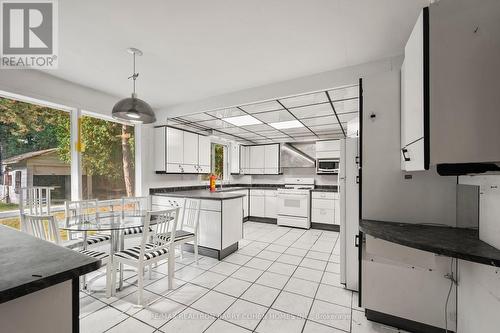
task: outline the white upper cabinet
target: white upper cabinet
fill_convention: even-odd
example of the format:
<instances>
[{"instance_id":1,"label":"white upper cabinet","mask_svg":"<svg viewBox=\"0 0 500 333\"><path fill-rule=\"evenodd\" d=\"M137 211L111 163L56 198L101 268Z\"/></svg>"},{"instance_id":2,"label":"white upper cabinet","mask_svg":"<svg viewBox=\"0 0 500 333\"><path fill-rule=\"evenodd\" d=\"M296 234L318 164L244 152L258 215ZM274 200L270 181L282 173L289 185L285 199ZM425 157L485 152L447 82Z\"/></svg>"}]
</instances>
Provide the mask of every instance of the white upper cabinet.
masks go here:
<instances>
[{"instance_id":1,"label":"white upper cabinet","mask_svg":"<svg viewBox=\"0 0 500 333\"><path fill-rule=\"evenodd\" d=\"M184 137L183 148L183 164L194 165L198 165L198 134L193 133L184 131L183 133Z\"/></svg>"},{"instance_id":2,"label":"white upper cabinet","mask_svg":"<svg viewBox=\"0 0 500 333\"><path fill-rule=\"evenodd\" d=\"M166 126L154 127L154 161L155 171L161 173L187 173L191 174L198 173L210 173L210 138L175 128Z\"/></svg>"},{"instance_id":3,"label":"white upper cabinet","mask_svg":"<svg viewBox=\"0 0 500 333\"><path fill-rule=\"evenodd\" d=\"M336 158L340 158L340 140L324 140L320 141L316 141L316 158L321 159Z\"/></svg>"},{"instance_id":4,"label":"white upper cabinet","mask_svg":"<svg viewBox=\"0 0 500 333\"><path fill-rule=\"evenodd\" d=\"M428 9L424 9L420 14L408 40L405 47L405 56L401 71L401 147L402 169L408 171L415 171L428 169L428 159L425 155L425 144L427 139L424 134L425 128L428 128L427 116L429 112L428 107L428 92L429 86L426 71L428 67L428 58L426 54L428 51Z\"/></svg>"},{"instance_id":5,"label":"white upper cabinet","mask_svg":"<svg viewBox=\"0 0 500 333\"><path fill-rule=\"evenodd\" d=\"M154 148L154 163L155 171L166 171L166 129L165 127L154 127L154 140L153 144Z\"/></svg>"},{"instance_id":6,"label":"white upper cabinet","mask_svg":"<svg viewBox=\"0 0 500 333\"><path fill-rule=\"evenodd\" d=\"M265 146L261 145L257 145L253 146L250 146L250 173L255 174L264 174L265 164Z\"/></svg>"},{"instance_id":7,"label":"white upper cabinet","mask_svg":"<svg viewBox=\"0 0 500 333\"><path fill-rule=\"evenodd\" d=\"M230 173L233 174L239 174L241 173L240 168L240 145L239 145L235 143L231 143L230 148L230 162L231 160L230 167Z\"/></svg>"},{"instance_id":8,"label":"white upper cabinet","mask_svg":"<svg viewBox=\"0 0 500 333\"><path fill-rule=\"evenodd\" d=\"M267 174L278 174L279 172L279 168L280 148L279 144L274 144L270 145L266 145L264 146L265 158L265 168L264 173Z\"/></svg>"},{"instance_id":9,"label":"white upper cabinet","mask_svg":"<svg viewBox=\"0 0 500 333\"><path fill-rule=\"evenodd\" d=\"M250 147L252 146L240 146L240 173L246 174L250 174Z\"/></svg>"},{"instance_id":10,"label":"white upper cabinet","mask_svg":"<svg viewBox=\"0 0 500 333\"><path fill-rule=\"evenodd\" d=\"M166 139L167 161L168 164L183 164L184 152L183 146L184 144L184 136L183 131L175 128L167 127L166 130Z\"/></svg>"},{"instance_id":11,"label":"white upper cabinet","mask_svg":"<svg viewBox=\"0 0 500 333\"><path fill-rule=\"evenodd\" d=\"M211 144L210 137L199 135L198 136L198 167L200 168L200 172L205 173L206 173L210 172L211 156Z\"/></svg>"}]
</instances>

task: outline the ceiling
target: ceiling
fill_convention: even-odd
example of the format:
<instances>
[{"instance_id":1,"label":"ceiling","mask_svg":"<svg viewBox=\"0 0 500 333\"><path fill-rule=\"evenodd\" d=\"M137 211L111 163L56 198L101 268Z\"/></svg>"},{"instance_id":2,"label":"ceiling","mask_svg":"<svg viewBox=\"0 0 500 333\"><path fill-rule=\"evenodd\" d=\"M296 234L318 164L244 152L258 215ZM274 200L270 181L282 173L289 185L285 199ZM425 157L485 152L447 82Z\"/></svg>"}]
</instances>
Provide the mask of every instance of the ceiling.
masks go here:
<instances>
[{"instance_id":1,"label":"ceiling","mask_svg":"<svg viewBox=\"0 0 500 333\"><path fill-rule=\"evenodd\" d=\"M359 85L352 85L329 90L255 103L168 119L166 124L203 134L212 134L224 138L236 141L243 144L262 144L269 143L314 141L324 139L335 139L345 137L347 130L347 123L359 115ZM241 126L235 126L230 121L232 117L245 116L249 115L261 122L260 124ZM274 124L289 121L298 121L300 127L284 129L279 130L269 124Z\"/></svg>"},{"instance_id":2,"label":"ceiling","mask_svg":"<svg viewBox=\"0 0 500 333\"><path fill-rule=\"evenodd\" d=\"M207 1L151 0L146 1L128 0L59 0L59 69L45 71L49 74L120 97L130 95L131 83L127 78L132 72L132 57L124 51L133 45L145 53L137 61L137 68L140 75L137 83L138 95L157 109L250 88L371 61L402 53L404 44L421 8L428 4L428 0L403 1L399 0L216 0Z\"/></svg>"}]
</instances>

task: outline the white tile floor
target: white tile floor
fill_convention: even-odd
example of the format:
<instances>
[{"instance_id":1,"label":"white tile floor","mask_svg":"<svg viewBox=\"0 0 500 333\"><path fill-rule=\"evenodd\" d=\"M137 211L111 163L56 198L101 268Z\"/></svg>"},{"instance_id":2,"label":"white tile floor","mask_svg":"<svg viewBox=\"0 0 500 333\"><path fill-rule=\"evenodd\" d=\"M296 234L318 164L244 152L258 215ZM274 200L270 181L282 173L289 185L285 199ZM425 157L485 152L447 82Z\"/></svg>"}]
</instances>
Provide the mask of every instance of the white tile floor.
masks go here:
<instances>
[{"instance_id":1,"label":"white tile floor","mask_svg":"<svg viewBox=\"0 0 500 333\"><path fill-rule=\"evenodd\" d=\"M132 272L126 272L125 288L114 297L107 300L102 292L81 293L80 327L82 332L182 332L233 333L244 332L275 333L311 332L396 333L396 329L367 321L361 308L357 308L357 294L343 288L339 281L339 250L338 233L328 231L295 229L247 221L244 225L244 239L240 242L238 251L220 262L212 258L202 257L196 266L192 254L185 254L184 259L177 258L174 290L167 290L166 265L162 264L155 269L151 280L146 273L145 298L155 302L142 309L134 306L136 299L136 275ZM105 280L101 278L92 285L93 289L103 288Z\"/></svg>"}]
</instances>

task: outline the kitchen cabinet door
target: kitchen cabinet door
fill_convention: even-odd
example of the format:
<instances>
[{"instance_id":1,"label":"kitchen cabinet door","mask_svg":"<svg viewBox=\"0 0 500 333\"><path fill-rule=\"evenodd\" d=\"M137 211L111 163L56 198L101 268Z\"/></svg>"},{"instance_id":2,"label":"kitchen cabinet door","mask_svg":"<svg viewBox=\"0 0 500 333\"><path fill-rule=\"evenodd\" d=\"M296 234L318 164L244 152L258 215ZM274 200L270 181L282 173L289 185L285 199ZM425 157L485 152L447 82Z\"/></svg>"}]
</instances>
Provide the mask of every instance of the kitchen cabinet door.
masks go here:
<instances>
[{"instance_id":1,"label":"kitchen cabinet door","mask_svg":"<svg viewBox=\"0 0 500 333\"><path fill-rule=\"evenodd\" d=\"M231 163L230 168L230 172L233 174L240 174L240 147L239 145L235 143L231 143L230 148L231 146L230 157Z\"/></svg>"},{"instance_id":2,"label":"kitchen cabinet door","mask_svg":"<svg viewBox=\"0 0 500 333\"><path fill-rule=\"evenodd\" d=\"M221 212L212 211L204 210L200 210L199 223L199 245L206 247L221 250Z\"/></svg>"},{"instance_id":3,"label":"kitchen cabinet door","mask_svg":"<svg viewBox=\"0 0 500 333\"><path fill-rule=\"evenodd\" d=\"M207 173L210 171L211 155L211 144L210 137L206 136L198 135L198 166L201 168L200 173Z\"/></svg>"},{"instance_id":4,"label":"kitchen cabinet door","mask_svg":"<svg viewBox=\"0 0 500 333\"><path fill-rule=\"evenodd\" d=\"M166 145L165 147L166 141L166 127L154 127L154 143L153 141L154 148L154 163L155 171L166 171Z\"/></svg>"},{"instance_id":5,"label":"kitchen cabinet door","mask_svg":"<svg viewBox=\"0 0 500 333\"><path fill-rule=\"evenodd\" d=\"M277 197L275 196L265 196L265 215L263 215L267 218L277 218Z\"/></svg>"},{"instance_id":6,"label":"kitchen cabinet door","mask_svg":"<svg viewBox=\"0 0 500 333\"><path fill-rule=\"evenodd\" d=\"M184 140L183 131L174 128L168 127L166 129L166 135L167 163L172 164L183 164L183 142Z\"/></svg>"},{"instance_id":7,"label":"kitchen cabinet door","mask_svg":"<svg viewBox=\"0 0 500 333\"><path fill-rule=\"evenodd\" d=\"M265 156L265 174L278 174L279 172L280 145L278 144L274 144L272 145L266 145L264 146Z\"/></svg>"},{"instance_id":8,"label":"kitchen cabinet door","mask_svg":"<svg viewBox=\"0 0 500 333\"><path fill-rule=\"evenodd\" d=\"M258 174L262 174L264 173L265 165L265 146L261 145L257 145L253 146L250 146L250 168L252 173Z\"/></svg>"},{"instance_id":9,"label":"kitchen cabinet door","mask_svg":"<svg viewBox=\"0 0 500 333\"><path fill-rule=\"evenodd\" d=\"M250 146L240 146L240 173L247 174L251 173L250 172L250 164L249 166L250 160Z\"/></svg>"},{"instance_id":10,"label":"kitchen cabinet door","mask_svg":"<svg viewBox=\"0 0 500 333\"><path fill-rule=\"evenodd\" d=\"M265 217L265 197L260 195L251 195L250 198L250 216L263 217Z\"/></svg>"},{"instance_id":11,"label":"kitchen cabinet door","mask_svg":"<svg viewBox=\"0 0 500 333\"><path fill-rule=\"evenodd\" d=\"M198 165L198 134L183 131L183 164L192 165Z\"/></svg>"}]
</instances>

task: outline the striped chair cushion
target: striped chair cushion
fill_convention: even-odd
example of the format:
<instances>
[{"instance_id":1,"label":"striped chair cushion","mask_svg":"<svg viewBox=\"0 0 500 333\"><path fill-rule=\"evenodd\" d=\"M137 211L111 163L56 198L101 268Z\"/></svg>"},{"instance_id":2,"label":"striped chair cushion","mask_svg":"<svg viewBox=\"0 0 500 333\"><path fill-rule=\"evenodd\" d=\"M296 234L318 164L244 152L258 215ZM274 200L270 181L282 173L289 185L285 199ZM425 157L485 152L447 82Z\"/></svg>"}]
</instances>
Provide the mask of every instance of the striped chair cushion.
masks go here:
<instances>
[{"instance_id":1,"label":"striped chair cushion","mask_svg":"<svg viewBox=\"0 0 500 333\"><path fill-rule=\"evenodd\" d=\"M141 247L140 246L136 246L131 248L115 253L116 256L121 257L127 259L134 259L138 260L139 259ZM168 253L168 248L162 248L154 251L149 251L153 248L154 248L154 245L149 243L147 244L146 245L146 250L151 252L145 252L144 256L144 260L149 260Z\"/></svg>"},{"instance_id":2,"label":"striped chair cushion","mask_svg":"<svg viewBox=\"0 0 500 333\"><path fill-rule=\"evenodd\" d=\"M138 234L142 233L143 229L143 227L133 227L125 229L124 230L124 235L129 235ZM150 228L150 232L154 231L152 230L154 229Z\"/></svg>"},{"instance_id":3,"label":"striped chair cushion","mask_svg":"<svg viewBox=\"0 0 500 333\"><path fill-rule=\"evenodd\" d=\"M91 257L98 259L106 259L108 256L108 254L104 252L88 250L80 250L78 252Z\"/></svg>"},{"instance_id":4,"label":"striped chair cushion","mask_svg":"<svg viewBox=\"0 0 500 333\"><path fill-rule=\"evenodd\" d=\"M111 240L110 239L110 235L104 234L99 234L95 235L89 236L87 238L87 245L91 245L107 241Z\"/></svg>"},{"instance_id":5,"label":"striped chair cushion","mask_svg":"<svg viewBox=\"0 0 500 333\"><path fill-rule=\"evenodd\" d=\"M175 236L175 238L174 243L175 241L179 241L192 237L196 236L195 235L194 233L182 230L177 230ZM158 238L164 241L169 241L171 237L163 234L157 234Z\"/></svg>"}]
</instances>

